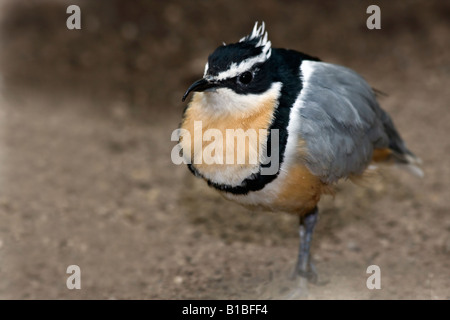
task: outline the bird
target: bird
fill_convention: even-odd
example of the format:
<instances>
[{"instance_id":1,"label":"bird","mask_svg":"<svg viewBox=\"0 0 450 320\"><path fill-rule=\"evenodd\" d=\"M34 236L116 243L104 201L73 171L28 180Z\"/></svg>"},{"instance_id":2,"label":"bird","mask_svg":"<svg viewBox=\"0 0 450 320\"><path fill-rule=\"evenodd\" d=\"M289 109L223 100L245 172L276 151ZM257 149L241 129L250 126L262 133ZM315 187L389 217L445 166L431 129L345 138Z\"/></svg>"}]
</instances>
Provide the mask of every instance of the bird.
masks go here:
<instances>
[{"instance_id":1,"label":"bird","mask_svg":"<svg viewBox=\"0 0 450 320\"><path fill-rule=\"evenodd\" d=\"M291 49L273 48L264 24L256 22L251 32L235 43L221 45L210 54L207 60L202 78L189 86L182 98L183 102L192 92L192 98L183 111L180 127L186 134L179 137L180 149L190 171L228 199L250 208L290 213L299 216L299 247L293 277L303 279L311 283L318 283L318 275L311 258L310 248L319 213L318 204L322 196L335 193L335 187L339 181L349 179L353 181L370 175L379 163L394 164L408 169L417 176L422 176L421 160L408 149L388 113L381 108L378 102L378 91L372 88L361 75L347 67L325 62L316 57ZM227 129L244 133L251 130L262 133L252 140L250 134L243 136L249 140L239 146L234 140L235 136L228 140ZM225 159L229 152L244 155L245 161L237 162L235 154ZM215 152L207 149L213 144L212 137L216 137ZM250 150L266 150L251 157ZM213 161L201 161L206 154L210 154ZM213 133L204 138L208 130Z\"/></svg>"}]
</instances>

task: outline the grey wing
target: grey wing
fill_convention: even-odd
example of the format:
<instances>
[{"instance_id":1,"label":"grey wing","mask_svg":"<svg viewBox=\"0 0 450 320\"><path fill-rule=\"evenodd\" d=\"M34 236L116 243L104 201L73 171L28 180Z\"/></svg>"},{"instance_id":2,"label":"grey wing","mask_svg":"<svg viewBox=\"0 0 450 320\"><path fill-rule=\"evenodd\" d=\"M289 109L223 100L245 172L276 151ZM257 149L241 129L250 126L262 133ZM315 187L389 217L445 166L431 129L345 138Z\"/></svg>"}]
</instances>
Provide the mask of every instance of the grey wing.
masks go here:
<instances>
[{"instance_id":1,"label":"grey wing","mask_svg":"<svg viewBox=\"0 0 450 320\"><path fill-rule=\"evenodd\" d=\"M303 87L300 98L300 115L299 134L306 143L307 153L305 161L308 168L324 182L331 183L354 174L361 174L370 162L375 148L389 148L390 140L384 126L385 118L390 120L388 116L379 106L376 100L374 92L364 79L352 70L341 66L320 62L304 61L301 66L303 82Z\"/></svg>"}]
</instances>

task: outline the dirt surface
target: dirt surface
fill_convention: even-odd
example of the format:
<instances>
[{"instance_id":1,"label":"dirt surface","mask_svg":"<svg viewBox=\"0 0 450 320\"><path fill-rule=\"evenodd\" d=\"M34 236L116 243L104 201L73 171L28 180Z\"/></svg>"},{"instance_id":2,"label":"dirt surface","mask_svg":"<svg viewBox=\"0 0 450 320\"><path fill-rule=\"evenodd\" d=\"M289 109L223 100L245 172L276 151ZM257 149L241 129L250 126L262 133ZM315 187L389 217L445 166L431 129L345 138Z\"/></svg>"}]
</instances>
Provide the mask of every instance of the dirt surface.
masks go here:
<instances>
[{"instance_id":1,"label":"dirt surface","mask_svg":"<svg viewBox=\"0 0 450 320\"><path fill-rule=\"evenodd\" d=\"M273 46L293 48L357 70L374 87L389 94L379 100L392 117L409 147L423 159L425 176L422 180L395 168L383 170L382 177L364 188L350 183L339 184L336 198L324 197L320 204L320 220L313 240L313 257L324 285L310 287L309 299L450 299L450 218L449 214L450 150L450 4L446 1L380 1L382 30L367 30L366 25L368 1L126 1L5 1L0 1L0 263L0 299L283 299L297 284L288 280L297 254L297 218L283 213L251 212L223 198L170 159L172 131L178 127L184 105L180 98L191 81L201 76L208 54L223 42L233 42L250 32L255 21L265 21ZM82 30L66 30L67 4L79 4L82 11ZM81 269L82 290L67 290L67 266L78 265ZM368 290L366 268L373 264L381 267L381 290Z\"/></svg>"}]
</instances>

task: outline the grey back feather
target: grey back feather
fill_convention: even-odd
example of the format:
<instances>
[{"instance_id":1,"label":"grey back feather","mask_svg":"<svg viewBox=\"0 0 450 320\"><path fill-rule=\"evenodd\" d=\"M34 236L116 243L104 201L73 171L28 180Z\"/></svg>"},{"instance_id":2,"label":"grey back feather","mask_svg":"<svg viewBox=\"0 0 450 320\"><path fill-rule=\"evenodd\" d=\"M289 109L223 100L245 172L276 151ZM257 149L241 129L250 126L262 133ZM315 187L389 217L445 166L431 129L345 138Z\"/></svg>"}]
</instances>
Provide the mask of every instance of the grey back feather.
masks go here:
<instances>
[{"instance_id":1,"label":"grey back feather","mask_svg":"<svg viewBox=\"0 0 450 320\"><path fill-rule=\"evenodd\" d=\"M385 129L385 122L391 122L389 117L378 105L374 92L364 79L352 70L341 66L320 62L303 61L308 63L312 69L302 91L301 99L299 133L301 138L305 140L307 149L306 164L313 174L318 175L325 183L331 183L354 174L361 174L370 162L375 148L388 148L391 140Z\"/></svg>"}]
</instances>

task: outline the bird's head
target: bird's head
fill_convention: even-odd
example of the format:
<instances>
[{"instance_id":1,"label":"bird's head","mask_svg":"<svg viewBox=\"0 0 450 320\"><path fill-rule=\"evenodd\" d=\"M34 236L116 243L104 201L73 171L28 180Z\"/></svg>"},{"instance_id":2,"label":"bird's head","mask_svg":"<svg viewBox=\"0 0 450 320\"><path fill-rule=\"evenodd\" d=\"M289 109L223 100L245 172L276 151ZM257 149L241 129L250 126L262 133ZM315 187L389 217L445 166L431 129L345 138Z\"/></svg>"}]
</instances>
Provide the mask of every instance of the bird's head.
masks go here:
<instances>
[{"instance_id":1,"label":"bird's head","mask_svg":"<svg viewBox=\"0 0 450 320\"><path fill-rule=\"evenodd\" d=\"M224 44L216 49L208 58L205 68L203 78L195 82L188 88L183 97L183 101L187 98L190 92L202 92L205 99L209 100L209 105L217 106L221 109L245 108L245 102L257 96L261 97L273 88L273 80L271 76L271 66L270 61L272 50L270 40L269 42L264 22L259 26L257 21L250 35L241 38L239 42L231 44Z\"/></svg>"}]
</instances>

